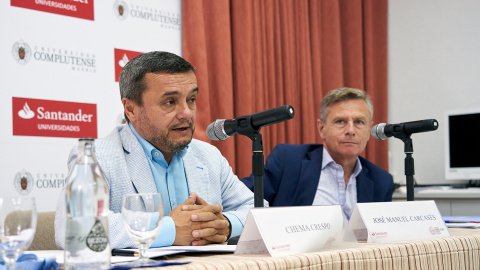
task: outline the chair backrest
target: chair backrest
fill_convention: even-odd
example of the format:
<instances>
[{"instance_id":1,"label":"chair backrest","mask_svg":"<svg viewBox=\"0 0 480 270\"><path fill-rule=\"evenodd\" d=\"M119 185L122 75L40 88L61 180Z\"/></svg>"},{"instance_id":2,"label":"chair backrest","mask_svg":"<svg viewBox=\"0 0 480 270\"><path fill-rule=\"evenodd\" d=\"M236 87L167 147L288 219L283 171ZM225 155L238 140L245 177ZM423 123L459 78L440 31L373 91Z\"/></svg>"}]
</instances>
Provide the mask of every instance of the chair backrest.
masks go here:
<instances>
[{"instance_id":1,"label":"chair backrest","mask_svg":"<svg viewBox=\"0 0 480 270\"><path fill-rule=\"evenodd\" d=\"M54 225L55 215L55 211L48 212L37 212L37 225L35 234L32 242L28 249L29 250L60 250L56 245L55 240L55 234Z\"/></svg>"}]
</instances>

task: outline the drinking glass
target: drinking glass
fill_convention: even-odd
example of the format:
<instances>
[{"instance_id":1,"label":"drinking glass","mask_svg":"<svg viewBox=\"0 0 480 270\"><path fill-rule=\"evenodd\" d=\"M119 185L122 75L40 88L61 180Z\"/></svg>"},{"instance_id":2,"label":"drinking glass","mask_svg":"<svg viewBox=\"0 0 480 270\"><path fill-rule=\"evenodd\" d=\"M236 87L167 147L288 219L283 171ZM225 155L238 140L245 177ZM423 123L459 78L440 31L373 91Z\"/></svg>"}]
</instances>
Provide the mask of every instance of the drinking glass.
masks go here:
<instances>
[{"instance_id":1,"label":"drinking glass","mask_svg":"<svg viewBox=\"0 0 480 270\"><path fill-rule=\"evenodd\" d=\"M9 198L0 198L0 251L5 263L5 269L10 270L15 269L15 263L18 258L30 245L33 239L35 233L37 222L36 204L34 198L24 197L13 197Z\"/></svg>"},{"instance_id":2,"label":"drinking glass","mask_svg":"<svg viewBox=\"0 0 480 270\"><path fill-rule=\"evenodd\" d=\"M136 267L148 266L158 264L157 261L147 258L146 255L147 250L160 232L162 224L163 214L163 203L161 195L157 193L143 193L141 194L128 194L123 196L121 216L124 226L126 229L130 238L138 247L140 255L139 259L128 264L129 266Z\"/></svg>"}]
</instances>

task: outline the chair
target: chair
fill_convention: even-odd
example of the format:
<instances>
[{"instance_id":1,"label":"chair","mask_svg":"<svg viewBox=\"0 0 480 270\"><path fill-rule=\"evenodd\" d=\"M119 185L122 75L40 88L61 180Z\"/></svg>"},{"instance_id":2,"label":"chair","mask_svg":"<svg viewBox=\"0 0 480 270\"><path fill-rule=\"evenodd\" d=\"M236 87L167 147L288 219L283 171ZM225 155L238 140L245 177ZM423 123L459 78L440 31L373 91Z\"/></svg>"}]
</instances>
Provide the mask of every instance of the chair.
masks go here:
<instances>
[{"instance_id":1,"label":"chair","mask_svg":"<svg viewBox=\"0 0 480 270\"><path fill-rule=\"evenodd\" d=\"M61 250L56 246L55 239L54 221L55 219L55 211L48 212L37 212L37 225L35 234L32 242L28 249L29 250Z\"/></svg>"}]
</instances>

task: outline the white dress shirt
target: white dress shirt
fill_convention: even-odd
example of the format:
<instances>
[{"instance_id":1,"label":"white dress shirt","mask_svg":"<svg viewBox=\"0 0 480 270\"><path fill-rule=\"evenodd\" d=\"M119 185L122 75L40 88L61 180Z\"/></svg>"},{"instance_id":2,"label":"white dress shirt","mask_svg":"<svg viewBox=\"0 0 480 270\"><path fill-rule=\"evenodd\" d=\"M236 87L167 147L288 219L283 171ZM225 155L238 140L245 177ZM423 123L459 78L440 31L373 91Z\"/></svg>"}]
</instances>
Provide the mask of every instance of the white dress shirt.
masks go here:
<instances>
[{"instance_id":1,"label":"white dress shirt","mask_svg":"<svg viewBox=\"0 0 480 270\"><path fill-rule=\"evenodd\" d=\"M362 169L362 167L358 158L353 173L350 178L346 187L345 188L344 173L342 166L336 163L325 148L323 150L323 157L321 173L319 182L314 200L312 205L340 205L348 220L350 218L357 200L356 177Z\"/></svg>"}]
</instances>

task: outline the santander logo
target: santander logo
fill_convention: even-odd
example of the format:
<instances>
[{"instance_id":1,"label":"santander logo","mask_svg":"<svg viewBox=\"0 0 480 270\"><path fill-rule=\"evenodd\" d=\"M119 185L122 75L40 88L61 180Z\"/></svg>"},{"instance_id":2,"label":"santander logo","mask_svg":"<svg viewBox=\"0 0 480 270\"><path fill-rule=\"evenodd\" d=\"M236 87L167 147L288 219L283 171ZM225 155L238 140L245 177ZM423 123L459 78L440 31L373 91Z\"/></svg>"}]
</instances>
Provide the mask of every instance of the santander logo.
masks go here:
<instances>
[{"instance_id":1,"label":"santander logo","mask_svg":"<svg viewBox=\"0 0 480 270\"><path fill-rule=\"evenodd\" d=\"M97 138L97 119L96 104L58 101L12 97L13 135L22 136L68 137L76 138L85 137Z\"/></svg>"},{"instance_id":2,"label":"santander logo","mask_svg":"<svg viewBox=\"0 0 480 270\"><path fill-rule=\"evenodd\" d=\"M123 68L130 60L139 55L143 53L142 52L132 51L120 49L114 49L115 65L115 81L118 82L120 77L121 71Z\"/></svg>"},{"instance_id":3,"label":"santander logo","mask_svg":"<svg viewBox=\"0 0 480 270\"><path fill-rule=\"evenodd\" d=\"M37 107L37 118L39 119L60 120L67 121L88 122L92 121L93 114L83 114L80 108L77 113L70 113L59 111L45 111L45 107ZM19 116L24 119L29 119L34 118L35 114L29 107L26 102L24 106L18 113Z\"/></svg>"},{"instance_id":4,"label":"santander logo","mask_svg":"<svg viewBox=\"0 0 480 270\"><path fill-rule=\"evenodd\" d=\"M11 6L29 9L38 11L45 12L67 16L83 19L90 20L94 20L94 0L57 0L53 1L39 0L10 0Z\"/></svg>"},{"instance_id":5,"label":"santander logo","mask_svg":"<svg viewBox=\"0 0 480 270\"><path fill-rule=\"evenodd\" d=\"M118 61L119 66L123 68L129 60L126 54L124 54L121 60Z\"/></svg>"},{"instance_id":6,"label":"santander logo","mask_svg":"<svg viewBox=\"0 0 480 270\"><path fill-rule=\"evenodd\" d=\"M18 114L21 118L26 119L30 119L34 117L35 115L35 114L29 107L27 103L26 102L22 110L18 111Z\"/></svg>"}]
</instances>

